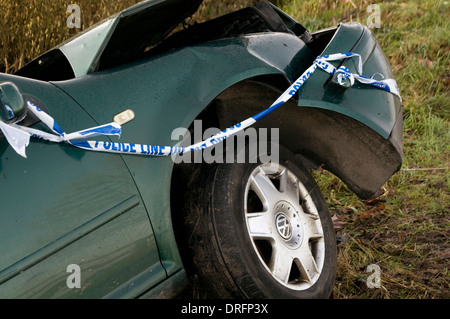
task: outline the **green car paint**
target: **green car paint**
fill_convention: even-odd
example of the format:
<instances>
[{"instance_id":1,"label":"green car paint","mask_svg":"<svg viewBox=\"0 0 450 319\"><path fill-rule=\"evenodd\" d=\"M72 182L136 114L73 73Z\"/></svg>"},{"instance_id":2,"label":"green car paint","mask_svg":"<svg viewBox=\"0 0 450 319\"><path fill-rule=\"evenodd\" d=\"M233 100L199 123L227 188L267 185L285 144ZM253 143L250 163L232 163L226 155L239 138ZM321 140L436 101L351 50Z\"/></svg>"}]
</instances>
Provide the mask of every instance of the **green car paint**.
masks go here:
<instances>
[{"instance_id":1,"label":"green car paint","mask_svg":"<svg viewBox=\"0 0 450 319\"><path fill-rule=\"evenodd\" d=\"M27 160L18 156L2 137L0 143L0 198L2 205L0 212L0 298L65 298L132 297L162 295L168 281L184 282L186 277L174 234L171 213L171 181L174 162L170 157L162 158L88 152L63 144L55 144L33 139L27 149ZM317 55L354 51L362 55L366 74L381 72L387 77L392 76L386 59L368 30L357 24L343 24L326 32L331 35L325 50L318 52L308 46L296 35L288 33L266 32L214 40L174 49L148 58L106 68L101 68L112 61L106 53L120 23L166 1L147 1L121 13L94 29L52 51L53 56L67 59L73 72L73 77L49 81L35 80L25 76L0 74L0 82L10 81L16 84L22 92L37 99L67 133L109 122L115 115L127 109L135 111L135 119L124 125L121 139L112 141L174 146L182 137L171 135L175 128L187 128L218 95L242 81L263 76L285 79L286 87L311 65ZM298 105L334 111L362 123L391 144L394 139L396 122L401 115L400 102L388 93L358 85L345 89L334 84L328 73L317 71L306 83L298 96ZM66 281L70 274L66 269L71 263L81 267L81 289L69 289ZM291 26L295 26L294 21L282 16ZM365 100L371 101L373 107L367 108ZM43 128L42 124L37 123L32 127ZM179 16L168 28L180 21ZM191 14L191 7L183 11ZM345 66L352 68L350 60Z\"/></svg>"},{"instance_id":2,"label":"green car paint","mask_svg":"<svg viewBox=\"0 0 450 319\"><path fill-rule=\"evenodd\" d=\"M82 105L97 123L111 122L113 115L130 108L135 113L136 119L125 125L120 141L158 145L175 145L181 138L172 139L172 133L176 128L188 127L203 109L218 95L228 87L244 79L266 74L294 72L289 62L303 51L304 46L295 36L281 34L271 34L263 37L254 35L237 39L229 39L187 48L145 61L67 81L54 83ZM155 234L160 247L172 247L160 251L162 261L169 274L179 270L181 260L172 254L176 249L171 230L171 220L164 218L163 212L170 212L170 182L173 165L172 158L156 158L143 161L141 157L122 156L143 197L150 219L160 221L155 227ZM269 41L272 47L283 49L272 53L275 57L270 65L262 57L265 53L263 44ZM84 94L93 85L97 89L91 94ZM212 66L205 69L205 65Z\"/></svg>"},{"instance_id":3,"label":"green car paint","mask_svg":"<svg viewBox=\"0 0 450 319\"><path fill-rule=\"evenodd\" d=\"M33 140L26 159L20 157L1 139L0 188L2 202L0 230L2 238L0 248L0 297L94 297L109 293L117 286L152 268L166 275L158 257L157 248L149 220L135 184L121 158L113 155L104 157L100 154L80 152L67 145L59 145ZM87 113L65 94L51 84L12 76L1 75L2 80L11 79L24 92L39 97L55 117L64 119L65 130L96 124ZM82 268L84 286L93 289L65 289L62 294L60 287L66 287L67 269L68 264L77 264ZM105 237L99 234L106 231ZM116 278L116 283L110 278Z\"/></svg>"},{"instance_id":4,"label":"green car paint","mask_svg":"<svg viewBox=\"0 0 450 319\"><path fill-rule=\"evenodd\" d=\"M351 117L363 123L377 132L385 138L389 137L396 121L401 114L401 106L398 98L374 88L363 84L357 84L347 89L330 80L330 75L323 72L315 72L301 89L298 105L328 109ZM383 78L394 78L389 63L370 30L358 23L340 24L338 31L330 43L320 55L334 54L339 50L346 50L346 52L360 53L363 65L364 76L372 77L374 75L383 76ZM344 61L333 62L336 67L344 65L353 73L358 73L355 57ZM367 101L365 104L360 101Z\"/></svg>"}]
</instances>

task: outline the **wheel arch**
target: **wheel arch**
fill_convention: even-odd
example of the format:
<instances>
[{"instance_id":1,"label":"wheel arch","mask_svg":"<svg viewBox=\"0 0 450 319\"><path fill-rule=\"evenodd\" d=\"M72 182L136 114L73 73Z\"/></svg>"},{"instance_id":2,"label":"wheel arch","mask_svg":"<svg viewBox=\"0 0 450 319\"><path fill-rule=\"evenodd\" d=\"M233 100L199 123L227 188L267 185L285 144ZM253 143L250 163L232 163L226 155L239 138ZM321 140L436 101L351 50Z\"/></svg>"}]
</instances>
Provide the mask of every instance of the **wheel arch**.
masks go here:
<instances>
[{"instance_id":1,"label":"wheel arch","mask_svg":"<svg viewBox=\"0 0 450 319\"><path fill-rule=\"evenodd\" d=\"M254 125L258 127L279 127L279 142L295 154L299 154L307 164L320 165L338 177L355 193L360 197L364 199L371 197L400 167L404 156L393 138L399 134L391 134L392 138L386 139L372 129L360 122L343 114L329 110L311 107L298 107L296 101L289 101ZM269 82L263 83L256 78L241 82L221 94L217 99L222 101L222 109L219 113L222 129L234 124L241 120L253 115L270 105L281 93L280 89ZM245 108L240 107L234 97L243 94L248 97ZM401 116L393 132L402 127Z\"/></svg>"},{"instance_id":2,"label":"wheel arch","mask_svg":"<svg viewBox=\"0 0 450 319\"><path fill-rule=\"evenodd\" d=\"M393 141L384 138L368 127L352 118L333 111L317 108L297 106L296 101L288 101L287 103L255 124L254 128L279 128L279 142L295 154L299 155L307 166L321 166L341 179L355 194L364 199L369 198L400 168L402 161L402 153L398 149ZM231 86L220 94L197 116L196 120L202 120L202 128L216 127L222 130L256 114L270 105L289 84L288 79L281 74L259 76L241 81ZM195 164L175 164L172 180L171 198L180 198L186 190L178 185L186 185L186 180L195 168ZM402 127L400 122L397 126Z\"/></svg>"}]
</instances>

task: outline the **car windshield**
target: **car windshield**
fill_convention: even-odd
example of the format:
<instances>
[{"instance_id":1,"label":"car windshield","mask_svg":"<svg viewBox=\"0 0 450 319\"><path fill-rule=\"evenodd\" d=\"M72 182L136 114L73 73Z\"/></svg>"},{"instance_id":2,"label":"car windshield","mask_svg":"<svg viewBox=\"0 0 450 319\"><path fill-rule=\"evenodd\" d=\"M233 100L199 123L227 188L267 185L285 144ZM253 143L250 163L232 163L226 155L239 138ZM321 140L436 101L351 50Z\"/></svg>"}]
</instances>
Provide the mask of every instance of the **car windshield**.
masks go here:
<instances>
[{"instance_id":1,"label":"car windshield","mask_svg":"<svg viewBox=\"0 0 450 319\"><path fill-rule=\"evenodd\" d=\"M93 27L60 46L59 49L65 56L69 62L73 70L75 77L86 75L89 71L92 65L94 64L99 52L101 52L101 47L104 43L114 24L114 19L108 19Z\"/></svg>"}]
</instances>

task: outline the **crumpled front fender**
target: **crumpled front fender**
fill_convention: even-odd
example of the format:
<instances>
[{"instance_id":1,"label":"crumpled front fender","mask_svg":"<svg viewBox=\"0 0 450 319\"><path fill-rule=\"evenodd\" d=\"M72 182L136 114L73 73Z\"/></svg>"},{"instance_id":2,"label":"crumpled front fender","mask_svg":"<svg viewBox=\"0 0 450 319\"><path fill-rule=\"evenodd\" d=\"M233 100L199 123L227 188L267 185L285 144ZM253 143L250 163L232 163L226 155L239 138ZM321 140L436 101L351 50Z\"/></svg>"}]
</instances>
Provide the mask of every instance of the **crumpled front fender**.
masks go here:
<instances>
[{"instance_id":1,"label":"crumpled front fender","mask_svg":"<svg viewBox=\"0 0 450 319\"><path fill-rule=\"evenodd\" d=\"M322 108L306 107L298 107L295 101L288 101L287 103L254 125L257 128L279 128L279 142L295 154L299 154L308 166L315 167L321 166L340 178L353 192L363 199L367 199L374 195L393 174L398 171L402 163L403 155L401 146L402 120L400 116L394 127L390 138L386 139L369 127L357 120L346 115ZM217 111L220 115L221 128L227 127L237 121L237 116L250 116L261 110L261 106L273 101L281 93L277 89L255 81L243 81L231 87L217 97ZM243 103L239 103L241 96L250 97Z\"/></svg>"}]
</instances>

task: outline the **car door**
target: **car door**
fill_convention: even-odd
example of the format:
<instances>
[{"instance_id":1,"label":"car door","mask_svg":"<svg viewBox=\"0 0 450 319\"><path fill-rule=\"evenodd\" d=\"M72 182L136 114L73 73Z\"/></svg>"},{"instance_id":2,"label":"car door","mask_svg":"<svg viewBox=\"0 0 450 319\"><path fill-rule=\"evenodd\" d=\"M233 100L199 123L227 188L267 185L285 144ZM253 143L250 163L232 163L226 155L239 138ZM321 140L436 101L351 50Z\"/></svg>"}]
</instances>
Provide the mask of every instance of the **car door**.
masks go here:
<instances>
[{"instance_id":1,"label":"car door","mask_svg":"<svg viewBox=\"0 0 450 319\"><path fill-rule=\"evenodd\" d=\"M8 144L5 138L0 136L0 298L60 298L83 297L89 298L110 297L135 297L165 278L166 274L160 262L151 224L138 190L123 160L115 154L87 152L63 143L52 143L32 138L27 149L27 158L22 158ZM8 80L14 82L22 92L28 94L44 105L62 128L67 133L97 125L81 107L62 91L49 83L0 74L0 82ZM32 127L45 130L42 123L37 123Z\"/></svg>"}]
</instances>

